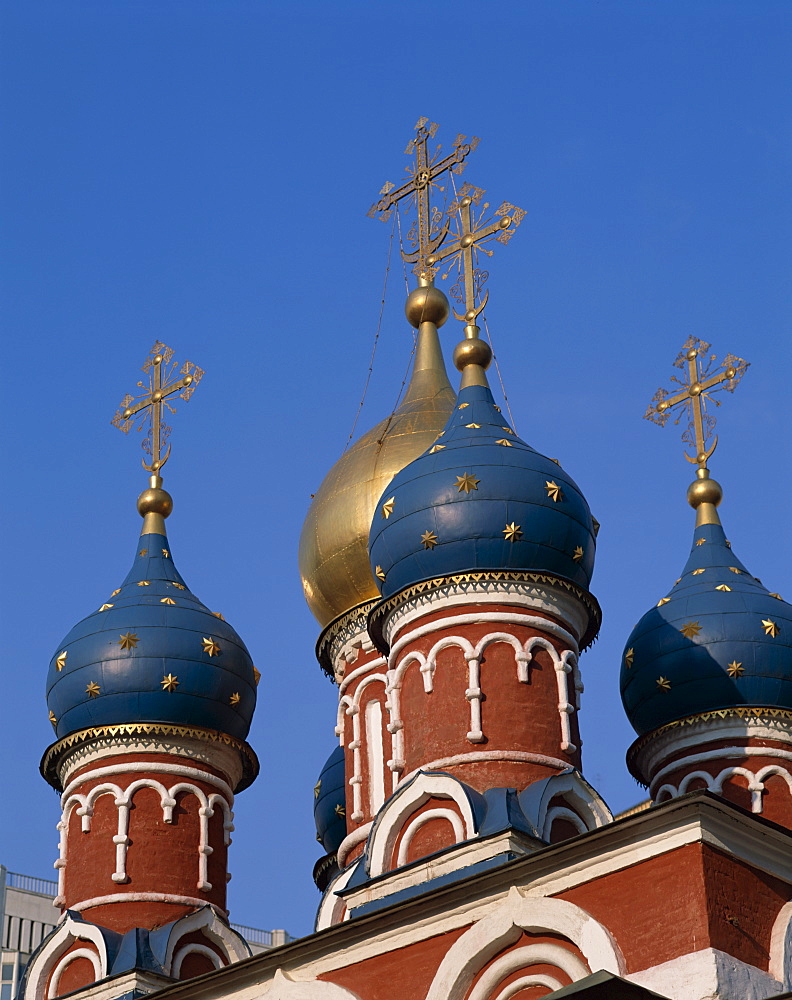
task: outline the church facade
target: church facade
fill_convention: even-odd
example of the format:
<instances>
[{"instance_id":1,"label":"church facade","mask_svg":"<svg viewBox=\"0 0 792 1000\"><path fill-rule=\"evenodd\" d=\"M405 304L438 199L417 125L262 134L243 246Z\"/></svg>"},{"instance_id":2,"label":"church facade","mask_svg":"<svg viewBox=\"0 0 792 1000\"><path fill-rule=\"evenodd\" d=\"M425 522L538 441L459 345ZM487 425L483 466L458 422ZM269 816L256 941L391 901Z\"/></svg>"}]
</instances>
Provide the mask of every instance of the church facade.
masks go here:
<instances>
[{"instance_id":1,"label":"church facade","mask_svg":"<svg viewBox=\"0 0 792 1000\"><path fill-rule=\"evenodd\" d=\"M176 372L169 349L157 343L147 365L149 392L125 399L116 421L123 431L139 413L151 416L149 485L137 502L144 523L132 567L122 586L66 636L49 665L48 702L56 739L42 761L42 774L62 795L58 904L64 916L32 956L19 1000L52 1000L56 997L269 1000L557 1000L780 1000L792 986L792 607L754 578L732 549L717 513L723 491L711 476L706 399L735 388L748 364L731 354L715 366L707 345L691 338L675 362L687 378L675 395L660 389L646 416L660 423L684 407L690 413L695 479L687 494L696 517L689 558L673 588L644 615L625 644L620 673L624 708L637 733L627 765L651 795L651 804L616 818L584 775L578 720L582 683L579 659L599 632L601 609L590 589L598 526L571 474L519 437L491 394L487 373L493 353L476 322L486 303L474 254L487 242L507 243L524 212L505 202L490 221L477 214L481 192L466 186L441 223L428 202L434 177L460 170L476 144L460 136L445 159L427 152L436 127L422 118L411 146L414 164L402 187L387 186L372 213L385 215L410 198L418 210L411 258L418 278L405 312L417 335L413 373L401 407L348 450L327 475L309 510L299 548L306 599L319 622L318 660L338 688L335 747L314 790L317 829L324 851L313 873L322 895L314 934L254 956L228 922L225 892L234 795L254 781L259 764L246 741L260 677L240 636L194 596L176 569L164 525L172 506L160 475L168 454L161 431L161 402L170 394L190 395L201 375L192 365ZM461 387L451 388L437 335L452 309L434 280L440 260L458 264L462 334L453 356Z\"/></svg>"}]
</instances>

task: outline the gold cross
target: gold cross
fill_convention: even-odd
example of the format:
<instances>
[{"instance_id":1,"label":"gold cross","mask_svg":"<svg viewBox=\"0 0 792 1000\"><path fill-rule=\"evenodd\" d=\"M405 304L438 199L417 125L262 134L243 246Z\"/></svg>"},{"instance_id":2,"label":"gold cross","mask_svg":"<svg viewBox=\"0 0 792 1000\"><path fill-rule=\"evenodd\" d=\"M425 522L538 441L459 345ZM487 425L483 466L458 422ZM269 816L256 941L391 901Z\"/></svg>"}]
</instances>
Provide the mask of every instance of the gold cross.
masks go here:
<instances>
[{"instance_id":1,"label":"gold cross","mask_svg":"<svg viewBox=\"0 0 792 1000\"><path fill-rule=\"evenodd\" d=\"M475 301L487 276L486 272L474 269L474 255L481 251L491 256L493 251L484 247L484 243L494 239L503 244L508 242L525 216L525 211L505 202L496 210L494 219L485 223L482 219L489 204L485 202L477 220L473 219L472 204L478 205L485 191L467 184L462 189L462 197L449 209L449 216L457 212L459 217L457 242L437 248L427 259L427 264L432 265L450 257L456 257L463 282L464 297L458 284L452 290L452 294L457 291L457 299L465 303L465 315L454 314L458 320L473 324L487 303L489 292L485 292L478 306Z\"/></svg>"},{"instance_id":2,"label":"gold cross","mask_svg":"<svg viewBox=\"0 0 792 1000\"><path fill-rule=\"evenodd\" d=\"M714 354L705 357L711 346L695 337L690 337L674 362L675 367L687 370L687 382L677 376L672 376L672 381L683 387L672 395L662 387L657 390L644 416L650 420L664 427L674 407L681 407L675 423L679 423L686 410L690 421L683 435L683 442L695 449L695 457L685 453L686 460L704 469L718 442L717 434L708 449L708 444L712 437L716 418L706 412L707 399L719 407L720 401L711 398L713 393L724 389L732 393L750 363L729 353L713 373L712 366L716 359Z\"/></svg>"},{"instance_id":3,"label":"gold cross","mask_svg":"<svg viewBox=\"0 0 792 1000\"><path fill-rule=\"evenodd\" d=\"M162 420L163 405L171 412L176 411L167 398L178 392L185 401L191 397L204 371L186 360L179 373L183 377L169 382L176 369L176 362L172 362L173 350L157 340L142 369L148 376L148 386L141 380L136 386L149 390L140 397L125 396L111 423L127 434L136 421L136 416L141 415L137 430L141 429L147 419L149 423L148 433L142 444L144 450L151 458L150 465L143 461L143 468L157 475L171 453L169 443L163 456L163 450L171 429Z\"/></svg>"},{"instance_id":4,"label":"gold cross","mask_svg":"<svg viewBox=\"0 0 792 1000\"><path fill-rule=\"evenodd\" d=\"M435 272L427 267L426 258L440 245L448 230L448 225L441 228L433 224L435 220L430 209L430 187L438 187L435 179L448 170L459 175L464 169L463 161L478 145L479 139L475 137L466 143L466 136L459 134L454 141L454 151L443 159L439 159L440 151L439 145L433 156L427 149L428 142L437 132L438 124L429 122L427 118L420 118L415 127L417 136L410 141L405 151L407 155L414 155L414 163L406 169L411 178L397 187L388 181L380 192L381 198L373 204L367 215L371 217L378 215L383 220L387 220L398 201L411 195L414 199L417 211L416 241L418 249L415 253L402 253L404 260L415 263L414 271L417 275L431 281Z\"/></svg>"}]
</instances>

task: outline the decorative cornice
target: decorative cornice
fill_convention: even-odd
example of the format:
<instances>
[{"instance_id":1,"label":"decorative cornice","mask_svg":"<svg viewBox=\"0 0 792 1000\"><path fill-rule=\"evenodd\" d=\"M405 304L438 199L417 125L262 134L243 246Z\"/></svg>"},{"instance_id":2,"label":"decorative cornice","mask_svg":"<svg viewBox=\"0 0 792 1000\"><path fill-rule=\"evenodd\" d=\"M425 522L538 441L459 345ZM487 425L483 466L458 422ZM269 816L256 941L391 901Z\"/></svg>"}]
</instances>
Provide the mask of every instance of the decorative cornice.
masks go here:
<instances>
[{"instance_id":1,"label":"decorative cornice","mask_svg":"<svg viewBox=\"0 0 792 1000\"><path fill-rule=\"evenodd\" d=\"M476 571L428 579L405 588L393 596L374 605L368 616L369 634L377 647L384 653L388 653L388 644L385 635L387 621L393 612L409 601L451 587L474 594L480 587L514 584L529 584L556 587L567 591L583 605L588 615L588 625L581 639L580 650L587 648L596 638L601 622L601 608L592 594L565 578L548 573L508 571Z\"/></svg>"},{"instance_id":2,"label":"decorative cornice","mask_svg":"<svg viewBox=\"0 0 792 1000\"><path fill-rule=\"evenodd\" d=\"M378 602L373 600L359 604L334 620L321 633L316 644L316 656L321 667L332 680L337 681L334 670L335 650L353 640L362 632L366 632L366 621L370 612Z\"/></svg>"},{"instance_id":3,"label":"decorative cornice","mask_svg":"<svg viewBox=\"0 0 792 1000\"><path fill-rule=\"evenodd\" d=\"M768 720L776 720L792 726L792 711L786 709L756 706L735 706L692 715L666 724L638 738L627 751L626 763L631 773L645 788L648 784L640 769L641 756L648 747L657 741L670 736L674 730L688 730L692 727L714 721L739 720L749 723L762 723ZM723 734L713 730L711 739L725 739Z\"/></svg>"},{"instance_id":4,"label":"decorative cornice","mask_svg":"<svg viewBox=\"0 0 792 1000\"><path fill-rule=\"evenodd\" d=\"M80 730L65 737L50 746L45 753L40 764L40 771L45 780L57 790L62 791L60 765L65 755L82 747L105 740L110 741L132 737L172 737L198 740L208 744L216 744L236 751L242 764L242 776L234 791L238 792L249 786L258 775L259 763L255 752L248 744L222 732L195 727L155 723L135 723L105 726Z\"/></svg>"}]
</instances>

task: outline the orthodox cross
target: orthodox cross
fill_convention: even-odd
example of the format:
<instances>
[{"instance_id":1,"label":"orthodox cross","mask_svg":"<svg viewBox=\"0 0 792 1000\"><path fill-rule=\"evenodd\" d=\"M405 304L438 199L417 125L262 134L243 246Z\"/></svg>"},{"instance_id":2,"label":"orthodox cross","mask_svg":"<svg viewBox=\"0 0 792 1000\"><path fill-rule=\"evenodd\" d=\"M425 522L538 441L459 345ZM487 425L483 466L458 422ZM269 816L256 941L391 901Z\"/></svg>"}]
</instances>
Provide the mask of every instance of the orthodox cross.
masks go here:
<instances>
[{"instance_id":1,"label":"orthodox cross","mask_svg":"<svg viewBox=\"0 0 792 1000\"><path fill-rule=\"evenodd\" d=\"M430 189L440 175L447 171L459 174L464 170L463 160L478 146L479 139L474 136L468 144L464 135L459 134L454 141L454 151L443 159L439 158L440 146L432 157L427 148L428 141L437 133L438 124L429 122L427 118L420 118L415 127L417 136L410 141L405 151L406 155L414 155L414 163L406 169L411 179L397 187L388 181L380 192L381 198L373 204L367 215L371 217L378 215L383 220L387 220L396 204L405 197L413 196L417 211L416 239L418 250L413 253L401 252L404 260L415 263L415 274L432 280L435 271L427 267L426 259L442 242L448 230L447 225L436 231L430 207Z\"/></svg>"},{"instance_id":2,"label":"orthodox cross","mask_svg":"<svg viewBox=\"0 0 792 1000\"><path fill-rule=\"evenodd\" d=\"M453 244L444 245L433 251L426 260L429 265L433 265L445 259L456 257L463 284L458 299L465 304L465 315L454 314L458 320L473 324L487 303L489 292L485 292L477 307L476 299L487 276L486 272L477 271L474 267L474 255L481 251L491 256L493 251L484 247L484 243L494 239L503 244L508 242L525 216L525 211L505 202L495 212L496 218L482 223L482 218L489 204L484 202L478 220L474 220L472 206L478 205L485 191L466 184L462 190L462 197L449 209L449 215L459 213L458 238Z\"/></svg>"},{"instance_id":3,"label":"orthodox cross","mask_svg":"<svg viewBox=\"0 0 792 1000\"><path fill-rule=\"evenodd\" d=\"M709 447L716 419L705 411L707 399L719 407L720 401L711 398L713 393L724 389L732 393L749 365L747 361L730 354L713 370L716 354L705 357L711 345L691 336L674 362L675 367L687 371L687 381L674 375L671 380L681 386L682 390L671 394L661 387L657 390L644 416L663 427L676 406L680 408L675 423L679 423L685 412L690 420L682 441L695 449L695 457L685 453L686 460L704 469L718 442L717 434Z\"/></svg>"},{"instance_id":4,"label":"orthodox cross","mask_svg":"<svg viewBox=\"0 0 792 1000\"><path fill-rule=\"evenodd\" d=\"M143 468L157 475L170 455L170 443L162 454L171 429L163 422L163 405L171 412L176 411L167 398L178 392L184 400L189 399L204 373L201 369L186 360L179 373L182 377L171 381L178 363L172 362L173 350L157 340L141 370L148 375L148 386L142 380L136 385L146 390L140 398L130 395L125 396L111 423L127 434L139 416L138 431L147 420L149 424L148 433L142 444L144 451L151 457L150 465L143 461Z\"/></svg>"}]
</instances>

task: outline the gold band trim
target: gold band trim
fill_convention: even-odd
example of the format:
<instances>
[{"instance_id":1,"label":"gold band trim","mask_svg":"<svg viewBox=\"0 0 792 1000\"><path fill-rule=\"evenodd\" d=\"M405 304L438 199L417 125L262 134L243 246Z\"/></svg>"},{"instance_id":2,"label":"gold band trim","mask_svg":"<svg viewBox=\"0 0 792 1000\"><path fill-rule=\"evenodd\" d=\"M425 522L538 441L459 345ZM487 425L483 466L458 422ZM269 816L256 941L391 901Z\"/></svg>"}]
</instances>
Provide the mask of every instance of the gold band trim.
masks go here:
<instances>
[{"instance_id":1,"label":"gold band trim","mask_svg":"<svg viewBox=\"0 0 792 1000\"><path fill-rule=\"evenodd\" d=\"M385 650L383 632L385 619L400 605L414 597L451 585L486 583L530 583L557 586L568 591L586 607L589 617L589 625L581 639L580 648L585 650L596 638L601 622L601 608L592 594L567 579L546 573L511 571L476 571L433 578L409 586L375 605L369 615L369 631L372 639L381 650Z\"/></svg>"},{"instance_id":2,"label":"gold band trim","mask_svg":"<svg viewBox=\"0 0 792 1000\"><path fill-rule=\"evenodd\" d=\"M80 730L52 744L45 752L40 765L40 772L47 782L58 790L62 790L57 768L63 755L76 748L104 739L141 736L166 736L197 739L204 742L220 744L237 751L242 761L243 773L235 792L241 791L249 786L258 775L260 765L257 756L249 744L224 733L199 727L181 726L159 723L136 723L111 725Z\"/></svg>"},{"instance_id":3,"label":"gold band trim","mask_svg":"<svg viewBox=\"0 0 792 1000\"><path fill-rule=\"evenodd\" d=\"M752 707L742 706L735 706L696 714L668 723L641 736L627 749L626 762L631 773L644 787L648 784L637 769L637 758L643 749L658 737L674 729L680 729L713 719L725 720L731 718L751 719L759 721L769 718L786 720L792 724L792 711L786 709L756 706Z\"/></svg>"}]
</instances>

